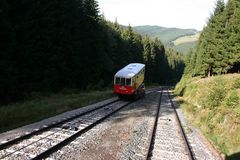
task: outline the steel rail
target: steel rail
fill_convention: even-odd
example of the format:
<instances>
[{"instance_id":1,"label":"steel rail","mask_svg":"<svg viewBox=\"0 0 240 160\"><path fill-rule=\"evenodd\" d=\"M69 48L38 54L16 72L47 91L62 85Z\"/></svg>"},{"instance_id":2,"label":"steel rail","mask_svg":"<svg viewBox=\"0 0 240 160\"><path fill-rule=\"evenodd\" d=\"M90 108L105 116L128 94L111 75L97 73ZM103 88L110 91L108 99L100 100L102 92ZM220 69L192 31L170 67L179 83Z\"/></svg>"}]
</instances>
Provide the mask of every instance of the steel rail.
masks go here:
<instances>
[{"instance_id":1,"label":"steel rail","mask_svg":"<svg viewBox=\"0 0 240 160\"><path fill-rule=\"evenodd\" d=\"M79 136L88 131L92 128L95 127L95 126L103 121L120 110L126 107L127 106L128 106L134 102L136 101L131 101L117 109L105 116L95 122L96 123L91 124L85 128L77 132L73 135L69 137L57 144L53 146L47 150L38 155L34 158L31 160L38 160L46 158L52 153L53 153L66 145L75 139ZM147 95L151 94L156 92L157 91L153 92L147 93Z\"/></svg>"},{"instance_id":2,"label":"steel rail","mask_svg":"<svg viewBox=\"0 0 240 160\"><path fill-rule=\"evenodd\" d=\"M161 88L161 92L160 94L158 106L156 116L154 121L154 125L152 129L150 134L151 136L151 140L148 147L146 148L148 148L147 151L147 155L145 157L146 160L150 158L148 157L151 157L152 152L154 145L155 136L157 128L158 120L158 119L160 112L161 100L162 96L163 88Z\"/></svg>"},{"instance_id":3,"label":"steel rail","mask_svg":"<svg viewBox=\"0 0 240 160\"><path fill-rule=\"evenodd\" d=\"M192 151L186 135L180 119L178 113L177 113L175 105L174 105L171 97L169 93L169 90L167 90L167 92L171 105L174 110L174 111L177 121L180 131L182 137L184 141L185 149L186 150L188 154L189 160L195 160L194 155Z\"/></svg>"},{"instance_id":4,"label":"steel rail","mask_svg":"<svg viewBox=\"0 0 240 160\"><path fill-rule=\"evenodd\" d=\"M4 149L9 146L15 144L20 141L27 139L35 135L43 132L49 129L57 126L72 120L84 115L85 115L91 112L95 111L99 109L107 106L116 102L121 101L118 99L107 103L94 108L78 114L76 114L70 117L66 118L62 118L62 120L54 123L52 123L48 125L42 125L44 126L40 128L31 132L27 133L23 135L12 139L4 143L0 144L0 150Z\"/></svg>"},{"instance_id":5,"label":"steel rail","mask_svg":"<svg viewBox=\"0 0 240 160\"><path fill-rule=\"evenodd\" d=\"M83 116L87 114L95 111L99 109L103 108L116 102L121 100L118 99L100 106L94 108L81 113L75 115L65 119L59 122L57 122L48 126L44 126L44 127L24 135L11 140L5 143L0 145L0 150L12 145L16 144L37 134L42 133L47 130L55 127L77 118L81 116ZM75 133L71 136L60 142L55 146L53 146L49 149L41 153L34 158L32 159L41 159L48 156L50 154L67 144L74 139L80 135L84 133L92 128L110 116L116 112L134 102L128 102L128 103L108 114L108 115L101 118L92 124L91 124L85 128ZM6 157L7 157L12 154L10 153L11 154L6 154L8 155L0 158L0 159ZM147 94L147 95L153 93L157 91L153 91L148 93Z\"/></svg>"}]
</instances>

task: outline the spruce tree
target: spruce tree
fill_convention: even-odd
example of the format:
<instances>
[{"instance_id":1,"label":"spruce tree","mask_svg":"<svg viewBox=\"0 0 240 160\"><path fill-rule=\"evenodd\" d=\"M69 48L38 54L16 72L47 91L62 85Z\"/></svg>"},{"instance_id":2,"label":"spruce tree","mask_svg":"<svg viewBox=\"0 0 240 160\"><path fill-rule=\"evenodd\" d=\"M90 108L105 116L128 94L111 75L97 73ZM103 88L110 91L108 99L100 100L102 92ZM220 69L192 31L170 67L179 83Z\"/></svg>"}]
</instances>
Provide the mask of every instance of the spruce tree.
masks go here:
<instances>
[{"instance_id":1,"label":"spruce tree","mask_svg":"<svg viewBox=\"0 0 240 160\"><path fill-rule=\"evenodd\" d=\"M197 47L197 64L196 69L200 74L202 73L206 75L210 76L215 73L215 74L219 74L225 71L226 71L224 67L225 65L223 60L224 54L223 40L224 34L224 28L223 24L224 19L223 18L224 4L223 0L218 0L213 14L208 21L207 25L202 32L201 36L200 37L199 43Z\"/></svg>"},{"instance_id":2,"label":"spruce tree","mask_svg":"<svg viewBox=\"0 0 240 160\"><path fill-rule=\"evenodd\" d=\"M239 25L240 27L240 2L237 0L229 0L227 4L225 13L226 19L226 35L227 37L225 42L225 46L227 55L226 59L228 59L229 65L231 65L232 72L240 72L240 30Z\"/></svg>"}]
</instances>

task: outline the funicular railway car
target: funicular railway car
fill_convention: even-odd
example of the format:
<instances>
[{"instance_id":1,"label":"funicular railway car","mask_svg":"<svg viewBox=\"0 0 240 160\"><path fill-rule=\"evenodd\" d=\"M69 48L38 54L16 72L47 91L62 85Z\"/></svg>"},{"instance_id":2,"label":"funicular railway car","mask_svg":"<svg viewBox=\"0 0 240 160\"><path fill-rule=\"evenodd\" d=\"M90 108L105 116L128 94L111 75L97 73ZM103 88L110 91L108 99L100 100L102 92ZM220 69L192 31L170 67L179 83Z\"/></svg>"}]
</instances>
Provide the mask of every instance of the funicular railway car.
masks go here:
<instances>
[{"instance_id":1,"label":"funicular railway car","mask_svg":"<svg viewBox=\"0 0 240 160\"><path fill-rule=\"evenodd\" d=\"M133 63L129 64L117 72L114 77L114 93L120 97L121 98L127 97L136 99L144 95L145 94L145 90L143 82L144 82L145 64L137 63Z\"/></svg>"}]
</instances>

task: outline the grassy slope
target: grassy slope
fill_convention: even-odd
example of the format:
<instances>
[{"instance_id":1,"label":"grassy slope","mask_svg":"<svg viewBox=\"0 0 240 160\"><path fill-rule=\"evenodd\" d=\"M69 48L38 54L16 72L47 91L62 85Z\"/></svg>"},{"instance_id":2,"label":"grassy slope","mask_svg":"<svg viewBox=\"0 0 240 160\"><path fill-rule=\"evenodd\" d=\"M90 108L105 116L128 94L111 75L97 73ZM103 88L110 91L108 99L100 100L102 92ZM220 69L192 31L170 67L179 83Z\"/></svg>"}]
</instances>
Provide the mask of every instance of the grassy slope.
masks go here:
<instances>
[{"instance_id":1,"label":"grassy slope","mask_svg":"<svg viewBox=\"0 0 240 160\"><path fill-rule=\"evenodd\" d=\"M177 39L173 41L174 46L172 47L174 48L178 51L182 53L186 53L184 54L188 53L189 49L195 49L196 46L200 35L200 33L198 33L193 35L187 36L185 36L178 38Z\"/></svg>"},{"instance_id":2,"label":"grassy slope","mask_svg":"<svg viewBox=\"0 0 240 160\"><path fill-rule=\"evenodd\" d=\"M180 45L185 43L189 43L198 41L199 37L200 37L200 33L199 33L192 35L188 36L184 36L177 39L173 41L173 42L175 46Z\"/></svg>"},{"instance_id":3,"label":"grassy slope","mask_svg":"<svg viewBox=\"0 0 240 160\"><path fill-rule=\"evenodd\" d=\"M46 97L36 97L32 100L29 100L24 102L13 104L6 106L0 106L0 114L1 112L0 121L0 133L11 129L32 123L52 116L77 108L98 102L99 101L106 99L110 97L113 97L112 90L105 90L107 91L102 91L78 92L80 91L61 94L57 94Z\"/></svg>"},{"instance_id":4,"label":"grassy slope","mask_svg":"<svg viewBox=\"0 0 240 160\"><path fill-rule=\"evenodd\" d=\"M187 54L191 48L194 50L195 50L195 48L197 45L197 41L193 41L195 42L189 42L180 44L176 46L173 46L173 48L177 50L177 51L182 53Z\"/></svg>"},{"instance_id":5,"label":"grassy slope","mask_svg":"<svg viewBox=\"0 0 240 160\"><path fill-rule=\"evenodd\" d=\"M215 145L218 150L227 155L228 159L240 159L240 93L240 74L230 74L228 75L211 77L209 78L202 78L198 77L196 78L184 77L175 88L175 93L179 95L182 102L182 107L184 112L193 124L199 128L211 142Z\"/></svg>"},{"instance_id":6,"label":"grassy slope","mask_svg":"<svg viewBox=\"0 0 240 160\"><path fill-rule=\"evenodd\" d=\"M173 28L169 28L157 26L151 26L145 25L147 26L139 26L133 27L134 30L143 36L148 35L152 38L158 37L156 38L158 38L165 44L167 48L174 48L178 51L184 53L188 53L188 52L190 48L194 48L196 45L196 37L200 34L198 33L196 34L197 31L193 29L185 29Z\"/></svg>"},{"instance_id":7,"label":"grassy slope","mask_svg":"<svg viewBox=\"0 0 240 160\"><path fill-rule=\"evenodd\" d=\"M153 38L158 37L163 43L167 43L172 41L178 38L179 37L188 35L192 35L196 33L197 31L193 29L186 29L172 28L168 28L157 26L149 26L145 25L147 26L139 26L133 27L134 30L142 35L144 35L145 37L146 34Z\"/></svg>"}]
</instances>

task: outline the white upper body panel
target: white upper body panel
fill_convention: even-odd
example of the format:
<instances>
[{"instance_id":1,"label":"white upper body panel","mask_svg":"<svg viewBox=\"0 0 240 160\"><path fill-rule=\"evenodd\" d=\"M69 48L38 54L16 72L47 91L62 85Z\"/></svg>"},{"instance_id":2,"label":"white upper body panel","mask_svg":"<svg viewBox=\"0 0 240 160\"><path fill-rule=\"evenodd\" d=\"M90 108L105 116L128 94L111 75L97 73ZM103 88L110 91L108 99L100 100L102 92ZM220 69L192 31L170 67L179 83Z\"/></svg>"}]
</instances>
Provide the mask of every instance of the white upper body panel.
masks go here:
<instances>
[{"instance_id":1,"label":"white upper body panel","mask_svg":"<svg viewBox=\"0 0 240 160\"><path fill-rule=\"evenodd\" d=\"M129 64L120 70L115 74L115 77L126 78L131 78L133 77L145 67L145 64L137 63L131 63Z\"/></svg>"}]
</instances>

